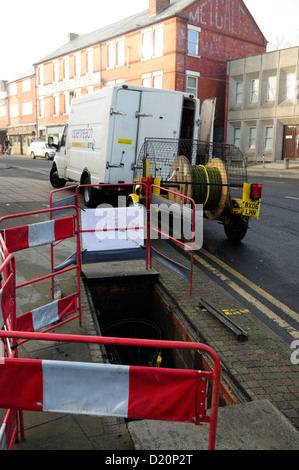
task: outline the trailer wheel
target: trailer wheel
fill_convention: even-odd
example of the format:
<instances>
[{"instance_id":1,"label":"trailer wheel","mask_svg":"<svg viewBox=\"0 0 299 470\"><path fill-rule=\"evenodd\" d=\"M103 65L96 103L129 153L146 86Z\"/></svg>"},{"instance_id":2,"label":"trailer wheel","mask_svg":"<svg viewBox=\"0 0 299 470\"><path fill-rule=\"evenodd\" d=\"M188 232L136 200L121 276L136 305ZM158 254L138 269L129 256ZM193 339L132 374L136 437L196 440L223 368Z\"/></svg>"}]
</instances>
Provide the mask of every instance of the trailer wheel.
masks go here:
<instances>
[{"instance_id":1,"label":"trailer wheel","mask_svg":"<svg viewBox=\"0 0 299 470\"><path fill-rule=\"evenodd\" d=\"M64 187L66 183L66 180L61 178L59 178L57 168L55 164L53 164L50 173L50 180L51 184L55 189L59 189Z\"/></svg>"},{"instance_id":2,"label":"trailer wheel","mask_svg":"<svg viewBox=\"0 0 299 470\"><path fill-rule=\"evenodd\" d=\"M230 223L224 224L224 230L226 235L228 239L234 242L238 242L242 240L243 240L246 235L248 227L248 222L243 220L240 217L230 218Z\"/></svg>"}]
</instances>

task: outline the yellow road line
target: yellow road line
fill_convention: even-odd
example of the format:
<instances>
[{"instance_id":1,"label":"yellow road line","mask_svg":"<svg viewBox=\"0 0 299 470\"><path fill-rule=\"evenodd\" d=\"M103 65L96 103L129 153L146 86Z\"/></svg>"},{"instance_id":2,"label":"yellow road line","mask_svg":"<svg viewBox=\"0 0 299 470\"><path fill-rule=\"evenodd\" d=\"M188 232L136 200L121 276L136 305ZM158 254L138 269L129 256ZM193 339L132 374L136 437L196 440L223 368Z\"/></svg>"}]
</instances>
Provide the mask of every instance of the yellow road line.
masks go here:
<instances>
[{"instance_id":1,"label":"yellow road line","mask_svg":"<svg viewBox=\"0 0 299 470\"><path fill-rule=\"evenodd\" d=\"M235 291L241 296L256 307L264 314L274 322L287 331L291 336L295 338L299 338L299 332L289 325L277 315L246 291L230 279L224 274L219 271L203 259L196 254L194 254L194 258L202 265L223 281L225 282Z\"/></svg>"},{"instance_id":2,"label":"yellow road line","mask_svg":"<svg viewBox=\"0 0 299 470\"><path fill-rule=\"evenodd\" d=\"M268 293L241 274L216 257L205 250L201 248L201 252L231 274L244 283L249 287L267 300L292 318L299 323L299 314L294 311L277 299Z\"/></svg>"}]
</instances>

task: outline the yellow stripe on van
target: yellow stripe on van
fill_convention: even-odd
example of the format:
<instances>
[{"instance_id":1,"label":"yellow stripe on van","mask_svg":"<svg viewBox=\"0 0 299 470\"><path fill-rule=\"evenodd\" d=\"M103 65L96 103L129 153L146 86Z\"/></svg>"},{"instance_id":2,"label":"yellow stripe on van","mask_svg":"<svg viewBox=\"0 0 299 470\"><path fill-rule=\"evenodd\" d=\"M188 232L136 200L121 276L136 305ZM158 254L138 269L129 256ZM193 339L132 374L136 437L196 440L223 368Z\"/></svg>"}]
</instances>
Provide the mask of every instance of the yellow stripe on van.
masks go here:
<instances>
[{"instance_id":1,"label":"yellow stripe on van","mask_svg":"<svg viewBox=\"0 0 299 470\"><path fill-rule=\"evenodd\" d=\"M78 142L72 142L72 147L76 147L85 148L87 147L87 144Z\"/></svg>"},{"instance_id":2,"label":"yellow stripe on van","mask_svg":"<svg viewBox=\"0 0 299 470\"><path fill-rule=\"evenodd\" d=\"M132 139L125 139L119 138L118 140L118 144L131 145L132 145L132 141L133 143Z\"/></svg>"}]
</instances>

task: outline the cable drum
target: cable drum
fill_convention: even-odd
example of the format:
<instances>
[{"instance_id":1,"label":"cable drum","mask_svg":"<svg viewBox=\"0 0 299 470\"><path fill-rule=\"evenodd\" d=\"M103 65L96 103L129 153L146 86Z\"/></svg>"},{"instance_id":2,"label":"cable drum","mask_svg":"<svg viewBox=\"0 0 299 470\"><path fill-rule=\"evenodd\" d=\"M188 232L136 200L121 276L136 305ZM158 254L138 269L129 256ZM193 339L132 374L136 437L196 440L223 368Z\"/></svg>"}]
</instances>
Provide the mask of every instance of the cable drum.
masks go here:
<instances>
[{"instance_id":1,"label":"cable drum","mask_svg":"<svg viewBox=\"0 0 299 470\"><path fill-rule=\"evenodd\" d=\"M193 198L197 204L201 204L204 206L204 210L210 211L215 209L219 204L222 192L222 184L221 175L219 169L211 167L206 167L201 165L199 166L192 166L192 177L194 186L193 189Z\"/></svg>"},{"instance_id":2,"label":"cable drum","mask_svg":"<svg viewBox=\"0 0 299 470\"><path fill-rule=\"evenodd\" d=\"M210 219L217 219L223 212L226 206L228 199L228 183L227 172L223 162L217 158L212 159L205 165L191 165L185 156L178 156L173 163L169 175L169 179L173 184L177 182L177 189L178 193L191 198L198 204L203 205L206 216ZM187 200L175 194L169 194L169 199L173 202L180 204L189 203Z\"/></svg>"}]
</instances>

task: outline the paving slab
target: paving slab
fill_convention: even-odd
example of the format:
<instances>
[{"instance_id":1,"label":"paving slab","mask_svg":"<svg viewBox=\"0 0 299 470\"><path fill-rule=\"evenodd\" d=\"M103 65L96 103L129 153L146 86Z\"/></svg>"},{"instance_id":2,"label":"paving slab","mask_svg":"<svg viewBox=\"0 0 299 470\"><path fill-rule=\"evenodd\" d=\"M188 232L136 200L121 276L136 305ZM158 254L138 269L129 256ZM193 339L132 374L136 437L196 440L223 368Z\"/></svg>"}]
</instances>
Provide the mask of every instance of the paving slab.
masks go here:
<instances>
[{"instance_id":1,"label":"paving slab","mask_svg":"<svg viewBox=\"0 0 299 470\"><path fill-rule=\"evenodd\" d=\"M247 403L219 408L216 445L216 450L299 450L299 434L286 418L267 400ZM207 450L209 427L208 423L198 427L191 424L142 420L143 421L129 422L128 427L136 450L174 451L187 450Z\"/></svg>"}]
</instances>

